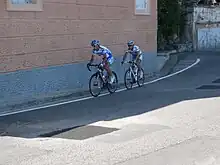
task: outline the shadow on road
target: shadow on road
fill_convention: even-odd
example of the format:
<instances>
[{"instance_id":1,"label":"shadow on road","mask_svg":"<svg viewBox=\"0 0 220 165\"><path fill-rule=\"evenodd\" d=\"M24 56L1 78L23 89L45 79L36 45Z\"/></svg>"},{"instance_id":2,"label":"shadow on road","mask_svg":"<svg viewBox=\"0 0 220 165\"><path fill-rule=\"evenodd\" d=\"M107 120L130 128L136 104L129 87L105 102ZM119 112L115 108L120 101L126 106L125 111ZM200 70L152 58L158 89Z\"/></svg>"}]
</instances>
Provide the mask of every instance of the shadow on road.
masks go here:
<instances>
[{"instance_id":1,"label":"shadow on road","mask_svg":"<svg viewBox=\"0 0 220 165\"><path fill-rule=\"evenodd\" d=\"M45 137L50 137L63 132L68 131L72 129L76 129L80 126L84 126L91 123L99 121L108 121L127 117L131 116L138 115L148 112L177 103L183 101L203 98L218 97L220 96L219 92L212 90L205 91L196 89L192 90L174 91L154 92L149 89L149 87L141 88L130 91L126 91L122 93L118 93L113 95L77 103L45 109L38 111L9 116L2 118L0 122L1 128L1 134L4 136L11 136L28 138L40 136Z\"/></svg>"}]
</instances>

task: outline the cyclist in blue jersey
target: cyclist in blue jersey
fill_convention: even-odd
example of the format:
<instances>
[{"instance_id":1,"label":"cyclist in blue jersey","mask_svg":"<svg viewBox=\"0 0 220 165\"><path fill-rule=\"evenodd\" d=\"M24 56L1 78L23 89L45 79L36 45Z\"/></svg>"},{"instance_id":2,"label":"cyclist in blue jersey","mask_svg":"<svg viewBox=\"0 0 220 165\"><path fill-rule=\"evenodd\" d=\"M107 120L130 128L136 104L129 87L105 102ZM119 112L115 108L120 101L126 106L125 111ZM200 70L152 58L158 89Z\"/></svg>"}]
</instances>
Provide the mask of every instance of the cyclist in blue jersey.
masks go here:
<instances>
[{"instance_id":1,"label":"cyclist in blue jersey","mask_svg":"<svg viewBox=\"0 0 220 165\"><path fill-rule=\"evenodd\" d=\"M110 83L113 83L114 81L114 77L112 73L112 71L110 67L113 64L114 60L113 55L112 57L112 52L107 48L99 44L101 43L97 40L92 40L91 45L93 47L91 59L89 63L91 64L92 63L94 59L94 55L97 55L102 57L103 61L102 61L104 68L107 72L110 78Z\"/></svg>"},{"instance_id":2,"label":"cyclist in blue jersey","mask_svg":"<svg viewBox=\"0 0 220 165\"><path fill-rule=\"evenodd\" d=\"M121 63L123 64L125 59L126 59L128 53L130 53L132 57L132 61L134 61L137 65L140 70L140 67L142 66L140 66L143 59L143 57L141 49L136 45L135 46L135 42L131 40L132 41L130 41L127 43L128 49L123 57L123 59Z\"/></svg>"}]
</instances>

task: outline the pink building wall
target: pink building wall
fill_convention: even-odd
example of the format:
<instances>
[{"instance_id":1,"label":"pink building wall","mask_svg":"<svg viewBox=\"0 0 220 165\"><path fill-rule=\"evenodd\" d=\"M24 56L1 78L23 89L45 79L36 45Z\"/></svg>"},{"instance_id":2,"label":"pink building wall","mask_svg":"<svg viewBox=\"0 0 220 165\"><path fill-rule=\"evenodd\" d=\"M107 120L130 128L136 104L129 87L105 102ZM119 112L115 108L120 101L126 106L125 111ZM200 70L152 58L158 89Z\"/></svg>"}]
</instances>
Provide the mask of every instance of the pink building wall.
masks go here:
<instances>
[{"instance_id":1,"label":"pink building wall","mask_svg":"<svg viewBox=\"0 0 220 165\"><path fill-rule=\"evenodd\" d=\"M88 60L90 55L89 43L91 39L100 39L102 43L110 48L116 57L117 56L122 55L125 48L125 42L131 39L136 41L139 46L147 52L155 52L157 48L156 44L157 22L157 5L156 0L150 0L150 15L135 15L134 7L135 3L134 0L61 0L43 0L44 7L42 12L18 12L6 11L6 6L5 1L0 1L0 72L8 72L27 69L81 62Z\"/></svg>"}]
</instances>

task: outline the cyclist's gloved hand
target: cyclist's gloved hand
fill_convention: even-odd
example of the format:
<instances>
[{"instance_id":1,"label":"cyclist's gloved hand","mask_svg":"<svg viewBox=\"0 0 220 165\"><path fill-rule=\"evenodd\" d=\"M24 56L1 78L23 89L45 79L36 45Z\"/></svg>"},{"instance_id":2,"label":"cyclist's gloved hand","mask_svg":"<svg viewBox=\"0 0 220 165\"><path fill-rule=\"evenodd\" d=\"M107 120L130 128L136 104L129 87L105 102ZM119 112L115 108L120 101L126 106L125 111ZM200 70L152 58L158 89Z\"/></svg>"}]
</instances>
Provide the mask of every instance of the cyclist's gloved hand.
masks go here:
<instances>
[{"instance_id":1,"label":"cyclist's gloved hand","mask_svg":"<svg viewBox=\"0 0 220 165\"><path fill-rule=\"evenodd\" d=\"M121 61L122 66L124 63L124 61Z\"/></svg>"}]
</instances>

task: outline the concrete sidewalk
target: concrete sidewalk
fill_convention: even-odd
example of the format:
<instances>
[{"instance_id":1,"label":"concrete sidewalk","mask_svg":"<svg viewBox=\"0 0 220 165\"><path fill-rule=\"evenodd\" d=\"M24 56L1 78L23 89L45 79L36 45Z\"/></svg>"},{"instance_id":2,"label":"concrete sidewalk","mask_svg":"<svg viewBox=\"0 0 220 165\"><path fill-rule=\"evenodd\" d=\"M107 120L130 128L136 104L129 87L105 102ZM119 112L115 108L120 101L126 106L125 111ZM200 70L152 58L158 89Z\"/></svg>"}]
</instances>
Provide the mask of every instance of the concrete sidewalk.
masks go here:
<instances>
[{"instance_id":1,"label":"concrete sidewalk","mask_svg":"<svg viewBox=\"0 0 220 165\"><path fill-rule=\"evenodd\" d=\"M94 123L91 125L98 125L104 128L113 127L120 129L114 132L82 140L51 138L33 138L4 137L0 137L1 152L0 159L0 164L9 165L13 164L24 165L46 165L50 164L57 165L65 165L69 164L74 165L117 165L132 165L136 164L141 165L149 164L154 165L162 165L166 164L173 165L181 165L185 164L190 165L219 165L220 144L219 105L220 98L208 98L204 99L200 99L184 101L161 108L151 112L146 112L139 115L129 117L125 117L115 120L102 121L98 123ZM167 94L171 94L174 99L176 98L178 91L174 92L166 93L158 100L164 100L167 96ZM191 91L188 95L191 95L196 92Z\"/></svg>"}]
</instances>

